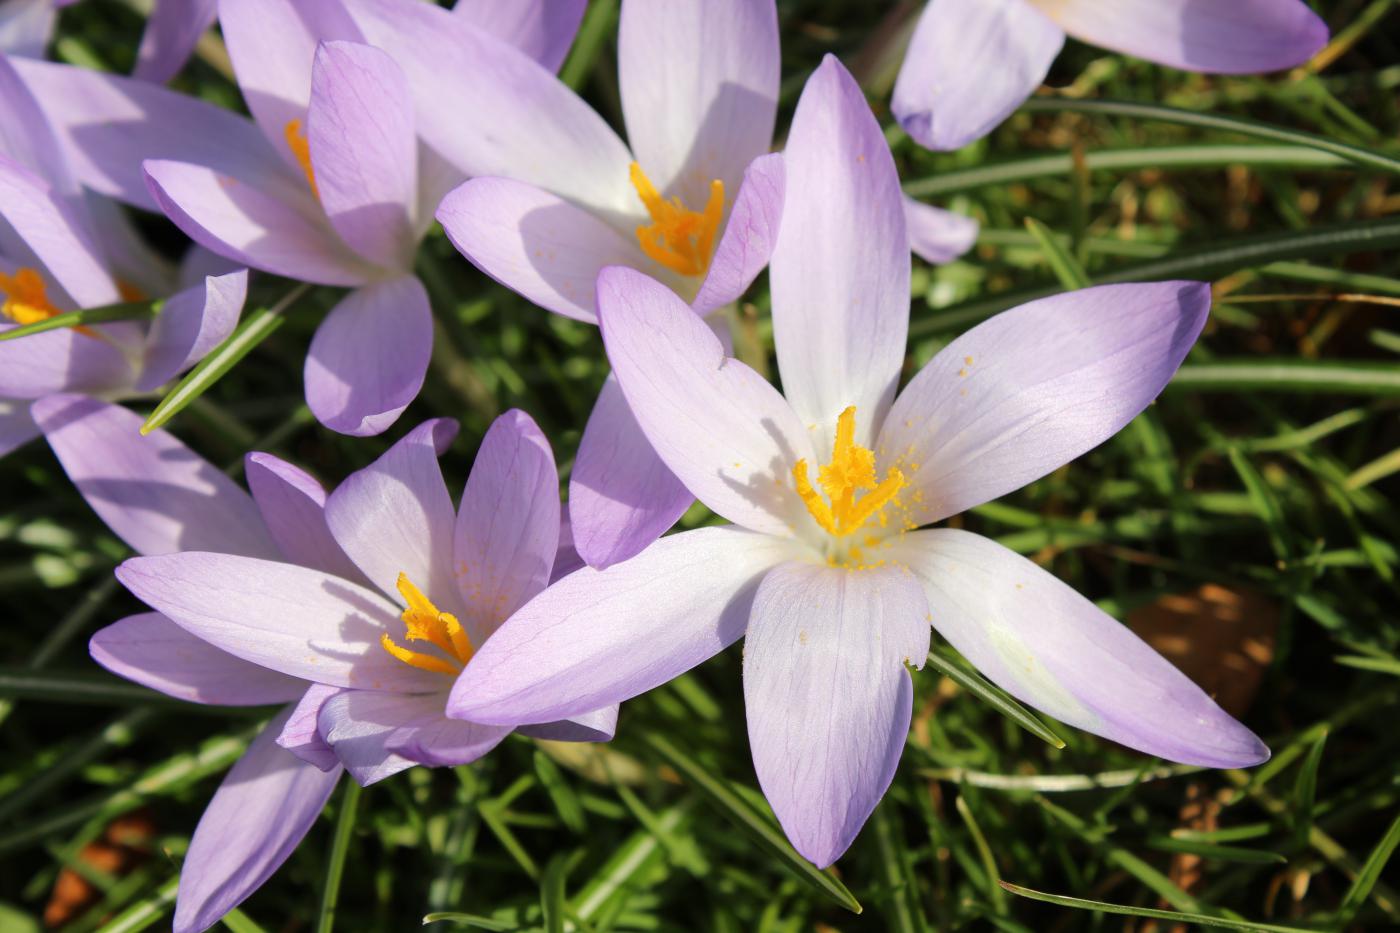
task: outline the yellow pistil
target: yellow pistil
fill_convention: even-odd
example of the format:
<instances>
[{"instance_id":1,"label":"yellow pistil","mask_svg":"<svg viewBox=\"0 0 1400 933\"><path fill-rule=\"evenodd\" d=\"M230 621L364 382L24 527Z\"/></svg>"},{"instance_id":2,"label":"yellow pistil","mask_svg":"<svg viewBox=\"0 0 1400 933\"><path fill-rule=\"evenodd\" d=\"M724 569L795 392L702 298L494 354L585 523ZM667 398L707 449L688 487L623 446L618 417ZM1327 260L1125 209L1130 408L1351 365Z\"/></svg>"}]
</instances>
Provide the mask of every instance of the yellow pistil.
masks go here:
<instances>
[{"instance_id":1,"label":"yellow pistil","mask_svg":"<svg viewBox=\"0 0 1400 933\"><path fill-rule=\"evenodd\" d=\"M685 276L701 276L707 271L724 207L724 187L722 181L716 179L711 182L709 198L702 212L691 211L675 196L669 202L661 197L638 163L633 162L630 167L630 179L652 220L652 224L639 226L636 231L641 249L649 258Z\"/></svg>"},{"instance_id":2,"label":"yellow pistil","mask_svg":"<svg viewBox=\"0 0 1400 933\"><path fill-rule=\"evenodd\" d=\"M872 518L880 514L906 484L903 474L896 468L889 468L884 481L877 481L874 452L854 443L856 406L849 406L839 415L831 462L819 468L818 481L829 502L812 486L805 458L794 464L793 473L797 492L812 516L823 529L835 537L846 537L858 531ZM860 499L855 498L857 491L867 491Z\"/></svg>"},{"instance_id":3,"label":"yellow pistil","mask_svg":"<svg viewBox=\"0 0 1400 933\"><path fill-rule=\"evenodd\" d=\"M303 121L299 119L294 119L287 122L284 128L284 134L286 142L294 157L303 170L313 194L319 198L315 175L311 161L308 140L303 125Z\"/></svg>"},{"instance_id":4,"label":"yellow pistil","mask_svg":"<svg viewBox=\"0 0 1400 933\"><path fill-rule=\"evenodd\" d=\"M395 643L386 632L381 637L381 645L390 654L402 662L423 670L456 676L471 658L473 650L470 640L456 617L449 613L441 612L403 573L399 574L396 587L408 605L401 614L408 641L428 641L447 656L410 650Z\"/></svg>"},{"instance_id":5,"label":"yellow pistil","mask_svg":"<svg viewBox=\"0 0 1400 933\"><path fill-rule=\"evenodd\" d=\"M0 292L5 293L5 301L0 311L11 320L20 325L28 325L54 317L61 312L47 299L45 280L34 268L20 267L12 277L0 272Z\"/></svg>"}]
</instances>

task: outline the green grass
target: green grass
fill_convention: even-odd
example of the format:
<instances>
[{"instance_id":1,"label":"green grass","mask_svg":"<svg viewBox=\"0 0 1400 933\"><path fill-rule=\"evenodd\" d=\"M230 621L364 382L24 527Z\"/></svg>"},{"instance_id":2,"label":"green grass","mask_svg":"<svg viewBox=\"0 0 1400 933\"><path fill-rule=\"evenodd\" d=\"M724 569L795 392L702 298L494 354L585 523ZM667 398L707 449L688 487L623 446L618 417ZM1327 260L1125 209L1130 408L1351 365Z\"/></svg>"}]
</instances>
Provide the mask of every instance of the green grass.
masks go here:
<instances>
[{"instance_id":1,"label":"green grass","mask_svg":"<svg viewBox=\"0 0 1400 933\"><path fill-rule=\"evenodd\" d=\"M952 155L922 152L893 127L888 133L909 191L977 217L985 229L973 254L937 270L916 261L910 370L987 314L1071 282L1197 275L1217 283L1217 310L1175 384L1122 434L1051 476L954 521L1033 557L1116 616L1207 584L1251 593L1274 626L1274 651L1243 718L1270 743L1275 758L1249 773L1170 767L1057 723L1039 723L967 677L948 648L916 678L915 723L893 788L847 856L826 873L794 860L756 787L744 724L737 648L623 708L617 739L606 748L545 748L517 736L469 769L413 769L355 796L340 789L299 851L226 925L248 930L406 930L433 914L435 929L808 931L812 930L1120 930L1124 913L1238 929L1362 930L1400 926L1400 887L1385 866L1400 837L1400 585L1400 513L1394 508L1400 444L1400 307L1348 298L1400 296L1400 33L1390 0L1330 0L1314 4L1351 48L1318 74L1218 79L1172 72L1070 43L1049 83L1075 92L1074 106L1038 99L986 140ZM78 869L99 894L70 929L134 930L167 926L179 864L204 803L269 710L210 710L171 702L99 672L84 648L91 632L139 607L110 577L124 550L72 490L48 448L35 443L0 464L0 929L35 929L60 870ZM166 425L216 463L234 466L249 447L278 452L334 484L430 414L459 417L464 429L442 462L455 493L491 416L513 405L534 414L554 445L565 476L606 365L596 330L538 310L478 274L436 233L419 259L440 322L433 368L421 397L385 437L360 441L321 430L302 408L301 365L313 329L337 292L319 287L296 299L249 351ZM884 123L897 50L864 0L796 0L780 4L785 55L782 126L819 55L832 50L854 65ZM89 66L128 68L141 22L116 0L92 0L63 12L57 55ZM596 0L565 77L620 126L615 73L615 5ZM142 812L154 827L149 856L113 874L77 856L117 815ZM176 82L179 88L237 108L238 93L219 69L199 59ZM773 365L763 279L740 312ZM269 308L298 286L259 274L248 306ZM146 218L145 229L175 250L181 241L164 221ZM1080 100L1124 100L1141 106L1080 107Z\"/></svg>"}]
</instances>

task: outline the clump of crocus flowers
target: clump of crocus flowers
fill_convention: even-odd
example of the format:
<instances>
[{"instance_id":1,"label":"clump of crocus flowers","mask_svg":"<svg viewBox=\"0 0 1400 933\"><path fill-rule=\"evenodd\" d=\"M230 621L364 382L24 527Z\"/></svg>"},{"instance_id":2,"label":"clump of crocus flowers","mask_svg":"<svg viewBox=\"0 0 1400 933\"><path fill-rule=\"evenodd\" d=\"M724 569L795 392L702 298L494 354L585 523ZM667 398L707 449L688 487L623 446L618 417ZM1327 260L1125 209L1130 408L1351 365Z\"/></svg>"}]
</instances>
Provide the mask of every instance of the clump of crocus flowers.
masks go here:
<instances>
[{"instance_id":1,"label":"clump of crocus flowers","mask_svg":"<svg viewBox=\"0 0 1400 933\"><path fill-rule=\"evenodd\" d=\"M995 315L945 346L901 387L909 330L911 254L948 261L971 247L977 223L905 198L885 133L847 68L829 55L806 82L781 151L773 151L782 66L773 0L622 0L617 76L628 142L556 75L585 11L583 2L464 1L451 10L413 0L159 2L133 78L17 57L41 51L52 17L24 26L0 65L0 455L42 433L82 496L133 552L116 577L151 609L108 624L91 638L92 657L112 672L191 703L279 707L209 802L183 865L175 929L206 930L267 880L311 827L343 772L368 785L411 767L468 765L515 733L534 739L609 741L622 703L667 682L741 640L748 739L760 785L797 852L823 868L845 853L891 783L910 727L915 681L935 631L1009 694L1065 723L1152 755L1205 767L1247 767L1269 757L1263 742L1136 636L1048 572L984 536L940 523L1043 477L1112 437L1157 398L1200 335L1212 305L1209 285L1186 281L1101 286L1058 294ZM528 413L507 411L472 445L448 419L424 420L329 491L306 471L266 452L247 455L245 489L165 430L148 431L122 400L147 399L231 340L253 271L343 290L311 339L303 370L307 406L326 428L357 437L388 431L421 391L445 295L428 296L419 248L435 220L470 264L542 309L599 326L610 373L586 422L563 505L552 447ZM1326 41L1326 27L1297 0L1207 4L1184 0L930 0L914 32L891 106L902 128L923 146L951 150L987 135L1041 83L1067 35L1168 65L1211 72L1262 72L1302 62ZM163 88L216 13L250 117ZM735 308L767 269L780 391L733 351ZM178 272L144 246L116 203L163 214L196 245ZM438 461L454 443L476 453L456 505ZM667 534L696 500L727 523Z\"/></svg>"}]
</instances>

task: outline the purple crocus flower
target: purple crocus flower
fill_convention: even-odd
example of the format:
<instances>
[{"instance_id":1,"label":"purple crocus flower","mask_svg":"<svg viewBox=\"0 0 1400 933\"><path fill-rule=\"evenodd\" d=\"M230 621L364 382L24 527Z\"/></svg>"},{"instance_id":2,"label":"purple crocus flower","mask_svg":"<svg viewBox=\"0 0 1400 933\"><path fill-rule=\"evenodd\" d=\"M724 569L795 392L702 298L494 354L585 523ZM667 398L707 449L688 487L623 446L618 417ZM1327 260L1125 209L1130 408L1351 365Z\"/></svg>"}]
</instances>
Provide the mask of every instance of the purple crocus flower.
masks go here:
<instances>
[{"instance_id":1,"label":"purple crocus flower","mask_svg":"<svg viewBox=\"0 0 1400 933\"><path fill-rule=\"evenodd\" d=\"M287 858L317 818L342 772L335 760L312 765L278 746L276 740L310 684L233 656L191 634L157 612L145 612L122 619L95 634L89 646L94 659L114 673L185 701L224 706L288 705L264 727L215 792L196 829L182 869L174 927L179 933L206 929L258 888ZM76 488L111 529L139 554L154 555L199 548L266 560L296 560L332 570L349 564L327 532L320 509L325 495L313 478L268 454L249 454L247 468L252 496L164 430L140 436L141 417L122 407L83 396L53 395L34 403L34 417Z\"/></svg>"},{"instance_id":2,"label":"purple crocus flower","mask_svg":"<svg viewBox=\"0 0 1400 933\"><path fill-rule=\"evenodd\" d=\"M314 822L339 777L343 759L358 780L377 780L417 763L463 763L485 752L510 730L443 719L442 709L450 679L440 676L435 709L425 696L342 688L250 660L157 611L128 617L96 633L90 645L94 659L115 673L180 699L215 705L289 704L264 728L226 778L201 819L183 867L175 923L179 933L206 929L260 886L289 855ZM352 598L355 590L384 605L332 532L323 488L307 473L266 453L248 454L245 468L252 496L163 430L139 437L140 417L122 407L79 396L52 396L36 404L34 414L74 485L109 527L146 560L236 559L257 565L263 575L231 577L251 593L279 573L302 571L321 581L328 592ZM490 633L492 606L512 609L512 585L528 597L540 588L536 573L549 574L559 534L535 534L551 517L548 501L559 499L548 448L525 416L513 412L499 420L484 443L455 529L448 503L446 535L462 534L455 555L474 569L448 566L470 607L458 615L478 640ZM351 477L336 495L341 503L376 494L405 477L426 498L442 490L433 445L447 443L456 429L450 422L432 422L412 433L371 468ZM614 707L572 721L521 730L537 737L587 741L610 738L617 712ZM411 652L413 629L395 617L373 649L387 659L382 666L429 674L393 659ZM276 613L252 623L286 625L301 612L287 607L288 592L269 588L259 598L279 603ZM401 487L382 501L415 510L411 492ZM362 552L374 531L341 528ZM367 608L349 603L341 621L358 625ZM326 653L362 649L320 641ZM434 542L440 544L443 527L438 514ZM310 662L316 676L332 678ZM521 497L539 493L523 507Z\"/></svg>"},{"instance_id":3,"label":"purple crocus flower","mask_svg":"<svg viewBox=\"0 0 1400 933\"><path fill-rule=\"evenodd\" d=\"M365 41L339 0L239 0L219 5L221 28L253 120L148 84L86 70L40 62L15 63L59 133L81 181L99 193L142 207L162 210L197 243L245 265L304 281L353 289L325 318L313 339L304 372L308 405L324 425L346 434L378 434L392 423L420 390L431 352L432 320L426 292L411 271L416 247L443 192L463 178L418 143L415 114L403 72L389 55ZM513 30L553 57L557 42L540 44L541 28L530 29L529 17L500 17L486 24ZM466 23L472 16L443 10L446 19Z\"/></svg>"},{"instance_id":4,"label":"purple crocus flower","mask_svg":"<svg viewBox=\"0 0 1400 933\"><path fill-rule=\"evenodd\" d=\"M773 0L692 0L622 3L618 40L620 90L630 149L592 108L550 73L511 48L464 26L430 5L392 0L351 0L348 4L368 39L393 52L404 64L421 110L442 112L422 132L435 149L472 179L446 197L436 214L459 251L486 273L549 311L594 323L594 283L601 267L620 264L643 270L667 284L703 317L737 300L768 262L784 186L781 157L767 153L772 141L779 76L779 37ZM613 378L607 380L587 423L570 483L569 506L580 555L599 568L631 557L671 526L693 500L642 437ZM920 244L945 259L964 251L976 234L975 222L914 204L922 218Z\"/></svg>"},{"instance_id":5,"label":"purple crocus flower","mask_svg":"<svg viewBox=\"0 0 1400 933\"><path fill-rule=\"evenodd\" d=\"M823 867L846 850L892 779L913 711L910 667L923 665L932 627L1010 694L1062 721L1156 756L1207 766L1238 767L1266 760L1266 746L1134 634L1041 568L988 538L953 528L918 530L1040 478L1113 435L1156 398L1192 345L1209 313L1209 287L1191 282L1104 286L1052 297L1003 313L971 330L936 355L896 397L907 334L910 268L898 178L880 128L851 76L830 56L806 84L785 151L788 192L771 268L774 329L784 394L736 359L668 288L628 268L609 268L598 279L598 304L603 338L621 390L660 457L705 505L734 523L667 536L627 563L572 573L527 604L496 633L457 681L447 713L481 722L547 721L631 697L665 682L745 636L744 685L751 748L760 784L799 853Z\"/></svg>"},{"instance_id":6,"label":"purple crocus flower","mask_svg":"<svg viewBox=\"0 0 1400 933\"><path fill-rule=\"evenodd\" d=\"M344 554L337 567L193 549L173 554L132 558L118 568L117 576L129 590L191 634L246 661L321 685L306 695L278 741L312 761L324 761L327 746L361 784L375 782L414 764L460 765L482 756L512 731L513 726L483 725L445 717L445 701L456 677L506 617L546 587L560 542L558 477L548 443L528 415L512 410L496 420L484 439L455 513L436 459L457 431L451 420L430 420L409 433L372 465L351 475L324 501L325 540ZM610 739L618 712L615 704L522 731L536 737L589 741Z\"/></svg>"},{"instance_id":7,"label":"purple crocus flower","mask_svg":"<svg viewBox=\"0 0 1400 933\"><path fill-rule=\"evenodd\" d=\"M1068 35L1096 46L1188 71L1228 74L1266 73L1304 63L1328 42L1327 25L1300 0L1197 0L930 0L920 17L893 92L892 110L905 130L918 143L933 150L954 150L977 140L999 125L1042 83Z\"/></svg>"},{"instance_id":8,"label":"purple crocus flower","mask_svg":"<svg viewBox=\"0 0 1400 933\"><path fill-rule=\"evenodd\" d=\"M114 399L152 391L199 360L233 330L245 300L246 270L206 275L207 256L195 253L178 276L150 255L112 203L85 194L72 177L62 151L34 101L8 61L0 55L0 122L7 130L0 139L0 332L42 321L61 313L145 298L164 297L159 315L149 324L126 322L53 330L0 343L0 457L39 434L29 404L51 394L71 391Z\"/></svg>"}]
</instances>

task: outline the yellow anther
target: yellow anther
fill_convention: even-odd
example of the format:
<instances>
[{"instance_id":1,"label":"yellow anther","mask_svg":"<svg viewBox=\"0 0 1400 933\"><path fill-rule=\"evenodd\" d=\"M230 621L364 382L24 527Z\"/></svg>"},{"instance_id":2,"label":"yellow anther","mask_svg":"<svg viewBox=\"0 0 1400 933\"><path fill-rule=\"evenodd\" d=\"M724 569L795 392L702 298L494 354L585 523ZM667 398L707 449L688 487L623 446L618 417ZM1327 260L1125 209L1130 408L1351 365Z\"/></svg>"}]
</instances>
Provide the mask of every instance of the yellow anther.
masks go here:
<instances>
[{"instance_id":1,"label":"yellow anther","mask_svg":"<svg viewBox=\"0 0 1400 933\"><path fill-rule=\"evenodd\" d=\"M877 481L874 452L854 443L855 407L851 405L839 415L831 462L819 468L818 479L828 503L811 483L806 459L798 460L793 469L796 491L819 526L835 537L846 537L860 530L865 524L878 515L883 523L883 510L907 483L902 472L895 468L889 469L883 481ZM855 498L857 491L866 491L860 499Z\"/></svg>"},{"instance_id":2,"label":"yellow anther","mask_svg":"<svg viewBox=\"0 0 1400 933\"><path fill-rule=\"evenodd\" d=\"M397 589L407 604L401 615L408 641L428 641L446 655L445 658L435 653L416 652L396 644L387 633L381 636L381 644L388 653L407 664L425 670L454 675L470 660L473 650L470 640L456 617L449 613L440 611L403 573L399 573Z\"/></svg>"},{"instance_id":3,"label":"yellow anther","mask_svg":"<svg viewBox=\"0 0 1400 933\"><path fill-rule=\"evenodd\" d=\"M313 194L319 198L315 175L310 156L309 144L303 125L303 121L299 119L294 119L287 122L284 128L285 141L294 157L303 170Z\"/></svg>"},{"instance_id":4,"label":"yellow anther","mask_svg":"<svg viewBox=\"0 0 1400 933\"><path fill-rule=\"evenodd\" d=\"M724 208L724 187L722 181L716 179L711 182L709 197L703 212L688 210L677 196L668 201L661 197L638 163L632 162L628 176L652 219L652 224L639 226L636 231L641 249L651 259L683 275L700 276L707 272Z\"/></svg>"},{"instance_id":5,"label":"yellow anther","mask_svg":"<svg viewBox=\"0 0 1400 933\"><path fill-rule=\"evenodd\" d=\"M48 300L44 279L34 268L20 267L12 277L0 272L0 292L5 293L5 301L0 311L11 320L20 325L26 325L49 319L61 312Z\"/></svg>"}]
</instances>

